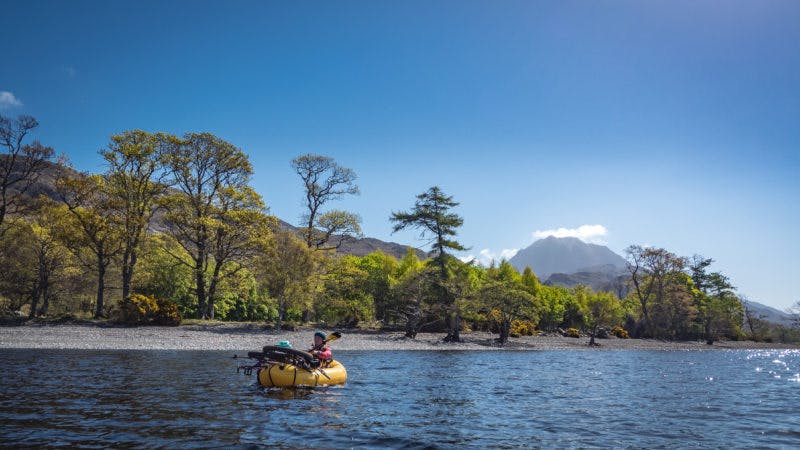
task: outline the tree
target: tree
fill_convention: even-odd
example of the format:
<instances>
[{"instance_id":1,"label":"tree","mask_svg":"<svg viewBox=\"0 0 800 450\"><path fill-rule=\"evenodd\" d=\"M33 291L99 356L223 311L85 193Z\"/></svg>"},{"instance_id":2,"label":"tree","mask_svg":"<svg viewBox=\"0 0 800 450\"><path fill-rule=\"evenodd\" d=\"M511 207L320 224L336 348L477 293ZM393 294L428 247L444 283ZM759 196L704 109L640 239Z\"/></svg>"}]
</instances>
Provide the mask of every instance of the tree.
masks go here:
<instances>
[{"instance_id":1,"label":"tree","mask_svg":"<svg viewBox=\"0 0 800 450\"><path fill-rule=\"evenodd\" d=\"M249 269L257 264L258 259L254 258L247 262L247 268L240 264L236 264L235 270L226 270L225 276L219 279L215 294L214 311L215 318L222 320L251 321L262 321L266 322L275 316L274 301L264 289L259 289L259 283L254 273ZM226 266L231 266L235 264L227 264Z\"/></svg>"},{"instance_id":2,"label":"tree","mask_svg":"<svg viewBox=\"0 0 800 450\"><path fill-rule=\"evenodd\" d=\"M50 303L54 293L54 286L58 278L70 263L70 257L65 246L59 241L57 227L63 213L53 202L42 199L39 203L36 215L32 216L27 224L29 235L25 240L35 258L36 275L34 279L31 302L30 318L47 315Z\"/></svg>"},{"instance_id":3,"label":"tree","mask_svg":"<svg viewBox=\"0 0 800 450\"><path fill-rule=\"evenodd\" d=\"M738 333L742 320L742 305L735 293L735 288L730 282L728 277L719 272L710 272L706 269L715 261L695 254L689 267L691 278L696 289L695 300L698 312L698 317L703 329L703 334L707 344L711 345L718 338L720 333L734 334Z\"/></svg>"},{"instance_id":4,"label":"tree","mask_svg":"<svg viewBox=\"0 0 800 450\"><path fill-rule=\"evenodd\" d=\"M584 298L582 303L584 319L590 334L590 339L589 346L598 346L595 340L599 327L609 327L618 323L622 318L623 310L619 301L614 294L607 292L594 293L589 289Z\"/></svg>"},{"instance_id":5,"label":"tree","mask_svg":"<svg viewBox=\"0 0 800 450\"><path fill-rule=\"evenodd\" d=\"M441 286L445 291L450 304L438 302L438 309L442 311L449 320L456 319L455 327L451 321L446 322L448 326L448 331L455 328L460 329L460 322L464 314L481 315L481 309L485 306L479 297L479 289L487 275L484 269L475 265L475 261L464 262L457 258L447 257L447 269L448 277L444 282L440 282L438 276L432 278L433 283L432 288L435 293ZM439 269L433 261L428 260L427 265L434 269L434 276L439 274ZM515 270L511 268L512 272L519 278Z\"/></svg>"},{"instance_id":6,"label":"tree","mask_svg":"<svg viewBox=\"0 0 800 450\"><path fill-rule=\"evenodd\" d=\"M700 255L694 255L691 260L688 269L688 271L693 281L696 288L702 292L707 293L712 286L711 277L712 275L707 272L708 267L715 261L710 258L705 258Z\"/></svg>"},{"instance_id":7,"label":"tree","mask_svg":"<svg viewBox=\"0 0 800 450\"><path fill-rule=\"evenodd\" d=\"M413 340L424 325L423 320L429 310L431 304L435 302L435 295L432 291L432 280L436 278L438 270L425 265L417 260L417 264L408 264L409 255L416 260L416 255L412 252L407 253L402 264L407 264L405 270L402 270L397 282L392 286L391 293L392 302L388 310L390 316L403 318L405 322L405 336Z\"/></svg>"},{"instance_id":8,"label":"tree","mask_svg":"<svg viewBox=\"0 0 800 450\"><path fill-rule=\"evenodd\" d=\"M451 196L447 196L438 186L434 186L424 193L418 195L414 206L411 211L393 212L390 220L394 222L393 233L410 227L421 229L421 238L428 238L434 254L434 262L439 266L439 301L448 308L452 309L454 299L444 286L448 278L447 261L449 250L466 250L461 244L451 238L457 234L457 230L463 223L463 219L450 210L458 205ZM448 312L450 328L445 341L460 342L460 315L458 310Z\"/></svg>"},{"instance_id":9,"label":"tree","mask_svg":"<svg viewBox=\"0 0 800 450\"><path fill-rule=\"evenodd\" d=\"M322 214L321 209L326 203L336 200L347 194L359 194L359 189L355 183L356 173L351 169L340 166L333 158L312 154L306 154L293 159L291 163L292 167L302 180L304 185L307 211L303 218L305 227L301 231L309 248L324 248L331 249L340 247L345 240L361 235L360 219L357 215L344 211L336 210ZM329 240L335 235L339 236L337 243L333 244ZM331 246L325 247L326 243Z\"/></svg>"},{"instance_id":10,"label":"tree","mask_svg":"<svg viewBox=\"0 0 800 450\"><path fill-rule=\"evenodd\" d=\"M707 344L710 345L719 338L719 335L724 333L730 335L738 334L742 320L742 306L735 294L730 291L728 291L719 296L703 296L698 305L699 315L703 328L704 336Z\"/></svg>"},{"instance_id":11,"label":"tree","mask_svg":"<svg viewBox=\"0 0 800 450\"><path fill-rule=\"evenodd\" d=\"M95 313L91 299L96 295L91 282L87 285L86 281L93 278L94 273L84 273L67 244L87 258L83 261L91 269L95 269L95 260L82 245L85 241L84 233L75 226L75 220L65 206L46 197L41 196L31 201L25 216L7 218L6 231L0 238L0 313L26 314L30 318L50 315L54 312L72 313L79 308L86 312ZM69 236L64 235L66 227L70 229ZM22 310L29 305L27 311Z\"/></svg>"},{"instance_id":12,"label":"tree","mask_svg":"<svg viewBox=\"0 0 800 450\"><path fill-rule=\"evenodd\" d=\"M638 301L643 315L648 332L652 334L652 326L648 307L650 306L653 295L654 283L647 283L650 274L648 271L646 249L636 245L632 245L625 249L627 261L627 269L630 274L630 280L634 287L633 293Z\"/></svg>"},{"instance_id":13,"label":"tree","mask_svg":"<svg viewBox=\"0 0 800 450\"><path fill-rule=\"evenodd\" d=\"M182 317L194 317L198 315L196 300L192 294L194 274L193 274L190 256L171 235L164 233L157 233L143 243L144 247L138 268L134 291L162 301L167 301L178 305Z\"/></svg>"},{"instance_id":14,"label":"tree","mask_svg":"<svg viewBox=\"0 0 800 450\"><path fill-rule=\"evenodd\" d=\"M260 196L250 186L244 186L237 189L231 187L223 189L217 218L213 223L215 232L212 251L213 263L212 275L210 280L208 293L211 300L215 299L218 285L224 279L235 275L240 271L246 268L246 264L254 259L262 250L270 245L272 231L277 227L277 220L272 216L267 215L265 206ZM214 315L214 303L210 300L208 310L208 314L212 319Z\"/></svg>"},{"instance_id":15,"label":"tree","mask_svg":"<svg viewBox=\"0 0 800 450\"><path fill-rule=\"evenodd\" d=\"M582 286L578 286L575 288L565 290L563 299L564 301L564 312L562 320L560 324L560 328L582 328L585 324L584 310L583 306L585 293L586 289Z\"/></svg>"},{"instance_id":16,"label":"tree","mask_svg":"<svg viewBox=\"0 0 800 450\"><path fill-rule=\"evenodd\" d=\"M122 299L127 298L130 293L130 288L142 241L148 226L157 209L157 200L165 191L166 184L162 183L163 174L159 173L161 169L161 155L178 141L175 137L162 134L152 134L139 129L112 136L107 148L100 152L107 164L105 179L111 197L115 200L114 207L118 209L121 225L123 243L122 260Z\"/></svg>"},{"instance_id":17,"label":"tree","mask_svg":"<svg viewBox=\"0 0 800 450\"><path fill-rule=\"evenodd\" d=\"M23 144L24 139L30 131L38 127L38 122L35 118L25 115L20 115L17 119L13 120L0 115L0 144L4 149L5 154L0 155L0 235L4 232L4 222L8 214L20 214L24 212L25 205L23 201L25 195L37 180L46 162L53 157L54 152L51 147L46 147L34 140L31 144Z\"/></svg>"},{"instance_id":18,"label":"tree","mask_svg":"<svg viewBox=\"0 0 800 450\"><path fill-rule=\"evenodd\" d=\"M256 275L258 279L267 289L271 297L277 300L277 315L274 328L280 329L289 309L294 308L308 309L318 284L316 278L320 261L318 256L301 240L297 238L293 232L287 231L277 231L273 237L273 243L262 256L257 265Z\"/></svg>"},{"instance_id":19,"label":"tree","mask_svg":"<svg viewBox=\"0 0 800 450\"><path fill-rule=\"evenodd\" d=\"M489 281L481 287L479 293L480 299L488 309L489 316L494 318L498 323L498 330L499 336L498 341L501 345L505 344L508 340L512 320L516 311L521 308L526 296L530 298L530 295L518 289L516 289L509 283L505 283L497 281Z\"/></svg>"},{"instance_id":20,"label":"tree","mask_svg":"<svg viewBox=\"0 0 800 450\"><path fill-rule=\"evenodd\" d=\"M510 264L504 260L497 269L488 274L489 279L480 287L478 295L479 300L488 309L490 316L494 316L498 322L499 328L499 344L505 344L508 340L512 321L523 318L537 321L534 297L525 289L522 278Z\"/></svg>"},{"instance_id":21,"label":"tree","mask_svg":"<svg viewBox=\"0 0 800 450\"><path fill-rule=\"evenodd\" d=\"M625 250L627 258L627 269L630 274L633 287L632 293L638 301L645 323L645 327L650 337L655 337L661 330L657 329L651 309L653 307L660 308L660 312L669 311L668 306L663 302L677 295L682 295L679 290L675 290L676 277L686 266L687 262L685 258L679 257L664 249L658 248L644 248L634 244Z\"/></svg>"},{"instance_id":22,"label":"tree","mask_svg":"<svg viewBox=\"0 0 800 450\"><path fill-rule=\"evenodd\" d=\"M789 310L789 312L792 317L793 323L793 327L799 329L800 329L800 300L798 300Z\"/></svg>"},{"instance_id":23,"label":"tree","mask_svg":"<svg viewBox=\"0 0 800 450\"><path fill-rule=\"evenodd\" d=\"M37 259L31 250L30 227L28 223L22 219L9 218L6 224L7 228L5 233L0 236L0 285L0 314L18 314L24 305L30 303L35 296L38 279L36 271Z\"/></svg>"},{"instance_id":24,"label":"tree","mask_svg":"<svg viewBox=\"0 0 800 450\"><path fill-rule=\"evenodd\" d=\"M757 312L753 307L750 301L746 296L740 296L739 300L742 306L744 318L744 324L749 331L750 338L754 341L760 341L766 338L769 331L769 324L764 320L766 316Z\"/></svg>"},{"instance_id":25,"label":"tree","mask_svg":"<svg viewBox=\"0 0 800 450\"><path fill-rule=\"evenodd\" d=\"M258 246L264 243L269 233L269 227L274 225L274 219L266 216L263 201L248 185L252 172L252 168L246 155L235 146L209 133L189 133L165 156L165 164L172 178L171 185L177 188L178 192L164 197L168 212L164 216L168 231L190 256L190 263L176 254L176 260L189 264L194 274L199 316L214 319L214 304L217 284L222 277L235 273L246 258L255 254ZM228 272L223 271L228 262L235 266Z\"/></svg>"},{"instance_id":26,"label":"tree","mask_svg":"<svg viewBox=\"0 0 800 450\"><path fill-rule=\"evenodd\" d=\"M566 288L559 286L541 286L538 296L541 303L541 309L539 327L545 330L552 331L556 329L564 320L570 296Z\"/></svg>"},{"instance_id":27,"label":"tree","mask_svg":"<svg viewBox=\"0 0 800 450\"><path fill-rule=\"evenodd\" d=\"M376 305L376 312L383 310L378 317L383 317L385 324L396 324L400 322L404 324L406 331L406 337L414 338L419 331L424 310L423 304L429 303L430 295L430 271L418 257L416 251L409 247L397 266L392 276L393 280L390 283L386 305Z\"/></svg>"},{"instance_id":28,"label":"tree","mask_svg":"<svg viewBox=\"0 0 800 450\"><path fill-rule=\"evenodd\" d=\"M94 315L96 319L104 316L105 275L111 262L121 252L123 245L120 223L105 181L102 177L96 175L88 176L79 175L62 177L57 182L60 199L66 206L73 220L66 223L61 232L62 240L86 267L94 267L97 271L96 309ZM88 248L90 257L86 257L85 252Z\"/></svg>"},{"instance_id":29,"label":"tree","mask_svg":"<svg viewBox=\"0 0 800 450\"><path fill-rule=\"evenodd\" d=\"M374 301L367 288L370 274L360 267L360 258L352 255L347 255L332 261L323 278L324 286L323 294L314 306L318 317L322 318L336 326L343 327L354 327L365 321L371 321L374 317Z\"/></svg>"},{"instance_id":30,"label":"tree","mask_svg":"<svg viewBox=\"0 0 800 450\"><path fill-rule=\"evenodd\" d=\"M328 250L332 250L340 248L343 243L354 238L363 236L360 225L361 219L358 215L342 210L331 210L319 216L314 233L317 238L314 245L317 249ZM325 242L330 245L325 247Z\"/></svg>"},{"instance_id":31,"label":"tree","mask_svg":"<svg viewBox=\"0 0 800 450\"><path fill-rule=\"evenodd\" d=\"M792 326L776 325L772 328L770 338L782 343L800 343L800 331L797 326Z\"/></svg>"},{"instance_id":32,"label":"tree","mask_svg":"<svg viewBox=\"0 0 800 450\"><path fill-rule=\"evenodd\" d=\"M523 272L521 279L522 284L524 289L533 296L536 297L539 293L541 289L541 284L535 274L531 268L526 266Z\"/></svg>"},{"instance_id":33,"label":"tree","mask_svg":"<svg viewBox=\"0 0 800 450\"><path fill-rule=\"evenodd\" d=\"M674 339L688 338L692 333L692 326L698 314L695 298L696 289L691 278L685 272L675 270L670 272L663 277L654 279L657 286L650 310L650 316L654 337Z\"/></svg>"},{"instance_id":34,"label":"tree","mask_svg":"<svg viewBox=\"0 0 800 450\"><path fill-rule=\"evenodd\" d=\"M359 268L367 272L368 276L364 287L367 292L373 299L375 306L375 319L385 324L387 321L388 312L387 311L390 301L391 291L392 284L396 282L396 275L399 269L399 263L396 258L378 250L359 259L358 264Z\"/></svg>"}]
</instances>

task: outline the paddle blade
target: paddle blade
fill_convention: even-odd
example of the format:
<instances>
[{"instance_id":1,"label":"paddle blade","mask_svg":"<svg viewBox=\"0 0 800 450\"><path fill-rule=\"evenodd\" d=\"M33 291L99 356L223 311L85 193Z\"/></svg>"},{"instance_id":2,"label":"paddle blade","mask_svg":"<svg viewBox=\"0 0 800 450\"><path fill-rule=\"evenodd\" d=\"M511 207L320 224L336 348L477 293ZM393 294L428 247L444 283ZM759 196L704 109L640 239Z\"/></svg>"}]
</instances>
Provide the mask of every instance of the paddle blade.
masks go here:
<instances>
[{"instance_id":1,"label":"paddle blade","mask_svg":"<svg viewBox=\"0 0 800 450\"><path fill-rule=\"evenodd\" d=\"M325 341L326 342L330 342L338 339L341 338L342 334L340 332L336 331L332 332Z\"/></svg>"}]
</instances>

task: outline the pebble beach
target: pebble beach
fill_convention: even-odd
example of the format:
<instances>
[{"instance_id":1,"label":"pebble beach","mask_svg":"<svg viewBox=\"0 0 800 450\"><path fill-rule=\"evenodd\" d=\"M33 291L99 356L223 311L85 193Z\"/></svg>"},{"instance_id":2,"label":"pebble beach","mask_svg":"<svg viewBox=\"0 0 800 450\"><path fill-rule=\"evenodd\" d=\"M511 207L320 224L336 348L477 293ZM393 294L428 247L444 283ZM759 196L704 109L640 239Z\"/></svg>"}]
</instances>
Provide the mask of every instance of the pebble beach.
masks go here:
<instances>
[{"instance_id":1,"label":"pebble beach","mask_svg":"<svg viewBox=\"0 0 800 450\"><path fill-rule=\"evenodd\" d=\"M103 324L30 324L14 326L0 326L0 348L43 349L173 350L207 350L254 351L283 340L290 341L296 349L310 346L314 327L295 331L277 331L265 328L262 324L220 323L184 324L177 327L116 327ZM598 347L588 347L588 337L571 338L553 334L512 338L502 347L496 341L497 335L484 332L466 332L461 335L463 343L444 343L442 333L419 333L415 339L405 338L402 332L382 331L342 330L342 338L330 343L334 350L372 350L405 351L425 350L450 351L526 350L537 351L560 350L715 350L738 349L800 349L797 345L743 341L722 341L709 345L701 341L668 341L649 339L597 339Z\"/></svg>"}]
</instances>

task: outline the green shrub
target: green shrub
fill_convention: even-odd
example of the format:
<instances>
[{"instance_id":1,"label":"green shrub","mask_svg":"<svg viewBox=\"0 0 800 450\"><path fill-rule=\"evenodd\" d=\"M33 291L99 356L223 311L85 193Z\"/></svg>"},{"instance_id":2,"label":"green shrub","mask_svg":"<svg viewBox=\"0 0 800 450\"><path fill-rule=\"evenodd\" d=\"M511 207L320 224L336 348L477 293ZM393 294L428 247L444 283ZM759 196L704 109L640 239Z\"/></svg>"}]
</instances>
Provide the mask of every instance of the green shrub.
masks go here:
<instances>
[{"instance_id":1,"label":"green shrub","mask_svg":"<svg viewBox=\"0 0 800 450\"><path fill-rule=\"evenodd\" d=\"M277 317L277 310L276 301L263 294L254 291L248 295L244 296L237 294L223 296L223 299L230 304L222 313L219 308L215 310L215 314L219 319L224 320L247 322L247 321L258 322L267 322L274 321Z\"/></svg>"}]
</instances>

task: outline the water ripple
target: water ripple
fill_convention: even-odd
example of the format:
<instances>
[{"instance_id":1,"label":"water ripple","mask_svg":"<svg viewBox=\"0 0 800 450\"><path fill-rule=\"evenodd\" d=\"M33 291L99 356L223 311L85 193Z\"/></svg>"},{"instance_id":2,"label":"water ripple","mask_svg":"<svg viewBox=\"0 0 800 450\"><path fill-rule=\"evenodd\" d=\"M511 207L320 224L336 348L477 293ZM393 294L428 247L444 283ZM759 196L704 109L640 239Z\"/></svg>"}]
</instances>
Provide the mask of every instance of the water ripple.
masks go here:
<instances>
[{"instance_id":1,"label":"water ripple","mask_svg":"<svg viewBox=\"0 0 800 450\"><path fill-rule=\"evenodd\" d=\"M314 390L267 390L257 387L253 378L237 374L226 352L126 351L43 351L1 350L0 375L4 381L0 394L0 446L21 447L138 448L142 447L183 448L544 448L607 447L621 448L730 447L800 447L800 407L796 400L800 386L800 351L651 352L645 351L595 352L336 352L348 369L348 385Z\"/></svg>"}]
</instances>

